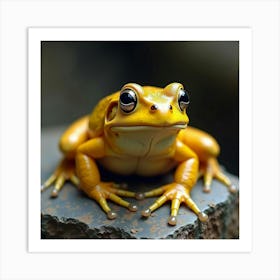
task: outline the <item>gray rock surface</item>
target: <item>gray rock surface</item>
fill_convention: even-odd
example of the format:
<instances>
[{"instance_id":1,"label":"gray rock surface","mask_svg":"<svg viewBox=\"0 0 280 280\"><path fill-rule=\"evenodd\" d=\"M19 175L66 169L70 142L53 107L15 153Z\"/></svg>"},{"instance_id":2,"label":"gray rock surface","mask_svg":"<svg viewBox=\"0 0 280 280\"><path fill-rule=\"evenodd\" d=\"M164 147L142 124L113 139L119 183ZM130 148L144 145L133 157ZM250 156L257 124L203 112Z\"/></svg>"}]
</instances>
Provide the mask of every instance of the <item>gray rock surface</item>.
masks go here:
<instances>
[{"instance_id":1,"label":"gray rock surface","mask_svg":"<svg viewBox=\"0 0 280 280\"><path fill-rule=\"evenodd\" d=\"M170 203L168 202L163 206L157 210L147 219L141 217L141 211L147 208L156 198L150 198L140 201L128 198L127 200L132 202L138 206L138 212L132 212L109 201L111 207L118 215L117 219L113 220L108 220L106 216L97 203L89 198L69 182L67 182L61 191L58 198L50 198L51 188L42 193L41 200L41 234L42 238L73 238L77 239L84 238L90 238L117 239L121 238L146 239L206 239L239 238L239 193L234 194L230 194L225 186L214 179L211 193L206 193L202 192L202 182L200 179L192 191L192 198L197 204L199 208L208 214L209 220L205 223L201 223L197 218L195 214L182 204L180 208L176 226L169 226L167 222L170 212ZM57 144L60 136L64 129L60 127L56 128L46 129L42 131L41 161L41 179L43 183L53 171L61 157ZM128 189L139 192L155 188L172 181L172 173L163 176L151 178L134 177L122 178L105 172L103 175L103 180L113 180L117 182L124 182L128 183ZM238 178L226 173L231 179L234 184L238 187L239 183Z\"/></svg>"}]
</instances>

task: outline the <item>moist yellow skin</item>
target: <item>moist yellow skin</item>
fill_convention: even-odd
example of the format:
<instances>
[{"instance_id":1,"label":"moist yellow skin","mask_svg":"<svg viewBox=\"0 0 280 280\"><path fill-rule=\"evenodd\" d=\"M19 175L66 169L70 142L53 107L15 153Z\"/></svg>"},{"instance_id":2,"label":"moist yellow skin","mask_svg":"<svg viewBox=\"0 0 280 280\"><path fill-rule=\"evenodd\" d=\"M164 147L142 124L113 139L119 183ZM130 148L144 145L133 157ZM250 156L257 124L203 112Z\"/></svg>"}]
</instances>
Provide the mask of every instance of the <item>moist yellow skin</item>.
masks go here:
<instances>
[{"instance_id":1,"label":"moist yellow skin","mask_svg":"<svg viewBox=\"0 0 280 280\"><path fill-rule=\"evenodd\" d=\"M50 178L44 183L42 190L54 183L53 196L57 196L65 181L70 180L82 190L91 198L97 201L110 219L114 219L116 215L107 204L108 199L134 212L138 208L120 197L134 197L138 199L154 196L160 196L148 209L142 211L142 215L147 217L155 210L168 200L171 200L171 213L167 223L174 226L181 202L185 203L198 217L202 221L207 221L207 215L200 210L191 198L190 193L200 175L204 177L204 191L209 192L212 179L216 178L226 185L230 191L236 191L229 179L221 173L217 159L220 149L215 139L207 133L192 127L187 127L189 121L185 107L180 106L180 97L184 91L183 85L179 83L172 83L163 88L148 86L141 86L134 83L130 83L123 86L121 90L104 98L99 102L90 115L82 118L73 123L62 135L59 145L64 157ZM136 193L121 189L113 183L103 182L100 177L97 162L110 171L119 174L126 175L135 174L143 176L153 176L166 173L175 168L174 182L145 193ZM125 104L127 99L123 98L127 93L134 98L132 103Z\"/></svg>"}]
</instances>

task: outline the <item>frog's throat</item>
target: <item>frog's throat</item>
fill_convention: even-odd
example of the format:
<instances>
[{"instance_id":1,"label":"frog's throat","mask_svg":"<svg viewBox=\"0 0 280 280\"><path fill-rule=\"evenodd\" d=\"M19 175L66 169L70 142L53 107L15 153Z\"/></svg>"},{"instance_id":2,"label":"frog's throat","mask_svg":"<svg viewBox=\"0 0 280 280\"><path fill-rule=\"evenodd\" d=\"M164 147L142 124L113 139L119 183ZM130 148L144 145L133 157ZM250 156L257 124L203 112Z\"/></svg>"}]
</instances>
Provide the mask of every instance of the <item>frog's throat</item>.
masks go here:
<instances>
[{"instance_id":1,"label":"frog's throat","mask_svg":"<svg viewBox=\"0 0 280 280\"><path fill-rule=\"evenodd\" d=\"M185 129L187 125L182 123L177 123L176 125L162 126L154 127L156 126L146 126L142 125L136 126L116 126L112 127L108 133L106 138L112 148L115 152L119 154L132 156L137 157L142 157L163 155L167 155L172 148L175 142L177 135L181 129Z\"/></svg>"}]
</instances>

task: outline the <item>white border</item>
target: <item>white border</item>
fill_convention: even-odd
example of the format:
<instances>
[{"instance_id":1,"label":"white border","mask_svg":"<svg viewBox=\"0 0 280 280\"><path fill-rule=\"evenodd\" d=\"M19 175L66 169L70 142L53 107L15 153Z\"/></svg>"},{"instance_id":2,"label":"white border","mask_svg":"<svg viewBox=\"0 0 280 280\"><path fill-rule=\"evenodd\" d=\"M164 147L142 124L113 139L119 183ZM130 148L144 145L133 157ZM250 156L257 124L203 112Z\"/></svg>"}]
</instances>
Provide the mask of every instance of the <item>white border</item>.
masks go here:
<instances>
[{"instance_id":1,"label":"white border","mask_svg":"<svg viewBox=\"0 0 280 280\"><path fill-rule=\"evenodd\" d=\"M252 126L251 59L252 55L251 40L251 30L247 28L170 28L163 28L30 28L28 34L28 63L29 67L28 84L28 128L29 186L29 226L28 247L30 252L250 252L252 244L251 188L252 168ZM41 41L57 41L78 41L91 40L99 41L114 40L118 41L125 40L144 40L197 41L227 40L240 42L240 121L240 167L240 238L236 240L184 240L184 243L180 240L42 240L40 230L40 193L38 187L40 183L40 155L32 151L40 149L40 97L41 87L40 83L41 55ZM243 206L246 200L246 212Z\"/></svg>"},{"instance_id":2,"label":"white border","mask_svg":"<svg viewBox=\"0 0 280 280\"><path fill-rule=\"evenodd\" d=\"M177 279L218 280L233 279L280 280L279 207L279 167L279 111L279 88L280 67L279 63L280 5L278 0L205 0L163 1L155 0L127 1L109 0L95 1L91 0L63 1L42 0L38 1L26 0L0 0L0 7L0 135L0 249L0 280L21 279L36 280L65 279L69 280L84 279L151 279L158 280ZM52 253L30 254L27 250L27 141L27 28L33 26L73 26L80 27L117 26L184 26L211 27L249 26L253 32L253 143L253 238L253 244L251 253L188 254L108 254L60 254ZM268 227L264 226L264 219Z\"/></svg>"}]
</instances>

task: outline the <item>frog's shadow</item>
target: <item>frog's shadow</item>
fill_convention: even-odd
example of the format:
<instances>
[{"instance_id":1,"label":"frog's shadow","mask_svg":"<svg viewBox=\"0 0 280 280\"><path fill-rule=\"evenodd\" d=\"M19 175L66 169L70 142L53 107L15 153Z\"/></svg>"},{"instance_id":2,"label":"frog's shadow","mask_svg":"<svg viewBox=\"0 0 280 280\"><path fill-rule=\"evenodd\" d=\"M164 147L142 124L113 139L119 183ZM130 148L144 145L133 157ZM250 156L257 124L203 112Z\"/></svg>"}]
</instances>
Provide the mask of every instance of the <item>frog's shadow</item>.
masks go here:
<instances>
[{"instance_id":1,"label":"frog's shadow","mask_svg":"<svg viewBox=\"0 0 280 280\"><path fill-rule=\"evenodd\" d=\"M123 175L115 174L107 170L101 166L99 166L99 169L102 181L105 181L114 182L118 184L126 184L126 188L132 191L139 192L149 191L149 190L160 187L166 184L168 184L174 181L174 176L173 178L174 170L171 171L165 174L156 176L148 177L136 175Z\"/></svg>"}]
</instances>

